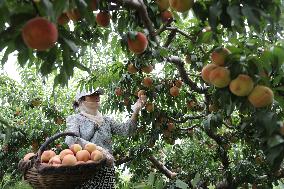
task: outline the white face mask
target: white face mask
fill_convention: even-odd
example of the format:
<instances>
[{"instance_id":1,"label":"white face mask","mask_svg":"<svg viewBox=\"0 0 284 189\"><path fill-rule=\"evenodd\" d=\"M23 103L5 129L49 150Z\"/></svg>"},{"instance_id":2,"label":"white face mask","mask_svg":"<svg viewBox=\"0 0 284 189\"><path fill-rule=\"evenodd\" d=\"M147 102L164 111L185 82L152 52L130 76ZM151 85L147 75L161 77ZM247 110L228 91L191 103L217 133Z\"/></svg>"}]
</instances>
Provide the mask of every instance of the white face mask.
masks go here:
<instances>
[{"instance_id":1,"label":"white face mask","mask_svg":"<svg viewBox=\"0 0 284 189\"><path fill-rule=\"evenodd\" d=\"M100 103L98 102L91 102L83 101L81 102L80 102L79 106L80 110L81 110L89 114L96 115L100 106Z\"/></svg>"}]
</instances>

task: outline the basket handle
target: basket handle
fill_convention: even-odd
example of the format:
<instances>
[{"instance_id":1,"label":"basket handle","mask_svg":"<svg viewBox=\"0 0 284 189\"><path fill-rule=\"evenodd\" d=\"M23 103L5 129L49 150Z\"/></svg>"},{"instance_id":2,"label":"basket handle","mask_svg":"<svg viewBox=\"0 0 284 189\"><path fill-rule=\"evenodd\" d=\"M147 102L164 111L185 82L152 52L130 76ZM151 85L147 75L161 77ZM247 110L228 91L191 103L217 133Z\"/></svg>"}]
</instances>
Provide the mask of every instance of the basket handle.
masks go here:
<instances>
[{"instance_id":1,"label":"basket handle","mask_svg":"<svg viewBox=\"0 0 284 189\"><path fill-rule=\"evenodd\" d=\"M45 150L49 144L53 142L57 139L61 137L68 136L74 136L79 137L78 135L72 132L61 132L63 133L58 133L47 139L41 146L38 151L36 155L36 162L34 162L38 165L40 163L40 159L43 152Z\"/></svg>"}]
</instances>

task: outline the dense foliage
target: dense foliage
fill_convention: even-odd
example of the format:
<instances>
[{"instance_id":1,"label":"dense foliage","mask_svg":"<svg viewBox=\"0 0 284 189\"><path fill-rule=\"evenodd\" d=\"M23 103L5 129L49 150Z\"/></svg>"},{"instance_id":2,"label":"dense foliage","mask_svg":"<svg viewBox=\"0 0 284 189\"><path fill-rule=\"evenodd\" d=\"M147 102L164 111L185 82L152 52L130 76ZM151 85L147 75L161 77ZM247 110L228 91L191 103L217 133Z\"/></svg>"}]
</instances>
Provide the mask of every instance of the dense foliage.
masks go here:
<instances>
[{"instance_id":1,"label":"dense foliage","mask_svg":"<svg viewBox=\"0 0 284 189\"><path fill-rule=\"evenodd\" d=\"M129 184L118 180L118 188L136 187L147 188L180 188L195 187L206 188L210 187L223 188L252 187L269 188L284 176L282 161L284 157L284 112L284 79L283 2L279 0L211 0L181 1L183 6L177 7L179 0L169 0L172 8L162 7L169 1L139 0L13 0L0 2L0 46L2 66L6 63L10 54L16 51L18 64L23 67L21 85L4 75L0 77L1 108L0 121L0 178L3 179L5 174L17 175L16 164L23 155L31 150L35 151L46 138L65 129L64 118L73 111L71 104L77 85L89 88L103 87L106 91L105 102L102 108L103 113L121 112L125 111L131 114L131 106L137 99L137 92L143 89L148 98L148 105L141 111L137 132L127 140L118 136L114 140L114 155L118 163L122 163L129 168L132 176ZM229 84L241 74L251 79L252 87L248 94L242 96ZM228 77L219 75L221 71L206 81L204 70L206 65L214 66L213 70L225 70L223 74L229 73ZM43 30L35 38L31 35L42 28L36 25L38 21L43 23L47 21L53 25ZM266 86L264 93L251 91L256 86ZM170 10L172 15L169 19L163 17L165 9ZM247 91L249 83L240 82ZM53 147L62 149L63 141ZM75 87L69 80L75 78Z\"/></svg>"}]
</instances>

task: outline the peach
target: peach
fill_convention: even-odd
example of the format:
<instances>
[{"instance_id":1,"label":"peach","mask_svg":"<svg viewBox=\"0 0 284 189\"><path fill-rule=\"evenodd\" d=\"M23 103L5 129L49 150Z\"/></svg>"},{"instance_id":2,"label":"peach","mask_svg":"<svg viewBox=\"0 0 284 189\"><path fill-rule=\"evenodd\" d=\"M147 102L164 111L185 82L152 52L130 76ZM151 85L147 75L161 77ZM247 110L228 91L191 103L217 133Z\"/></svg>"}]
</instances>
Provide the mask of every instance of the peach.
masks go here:
<instances>
[{"instance_id":1,"label":"peach","mask_svg":"<svg viewBox=\"0 0 284 189\"><path fill-rule=\"evenodd\" d=\"M171 96L175 97L179 95L179 88L175 86L174 86L170 88L170 92Z\"/></svg>"},{"instance_id":2,"label":"peach","mask_svg":"<svg viewBox=\"0 0 284 189\"><path fill-rule=\"evenodd\" d=\"M227 68L223 67L218 67L214 69L210 72L209 78L210 82L210 83L214 85L215 87L219 88L223 88L229 85L230 81L231 81L230 76L230 72Z\"/></svg>"},{"instance_id":3,"label":"peach","mask_svg":"<svg viewBox=\"0 0 284 189\"><path fill-rule=\"evenodd\" d=\"M47 150L43 152L41 156L41 162L48 163L50 159L56 155L57 154L53 151L51 150Z\"/></svg>"},{"instance_id":4,"label":"peach","mask_svg":"<svg viewBox=\"0 0 284 189\"><path fill-rule=\"evenodd\" d=\"M81 145L79 144L73 144L72 146L71 144L70 150L75 154L79 151L83 150L82 149Z\"/></svg>"},{"instance_id":5,"label":"peach","mask_svg":"<svg viewBox=\"0 0 284 189\"><path fill-rule=\"evenodd\" d=\"M70 19L69 18L66 13L62 13L57 19L57 23L60 25L64 25L68 23Z\"/></svg>"},{"instance_id":6,"label":"peach","mask_svg":"<svg viewBox=\"0 0 284 189\"><path fill-rule=\"evenodd\" d=\"M172 8L176 11L181 12L185 12L192 8L193 4L194 4L194 0L169 0L169 3L171 7Z\"/></svg>"},{"instance_id":7,"label":"peach","mask_svg":"<svg viewBox=\"0 0 284 189\"><path fill-rule=\"evenodd\" d=\"M135 36L135 34L128 34L127 42L128 44L129 50L136 54L142 54L146 49L148 45L148 41L146 36L142 33L141 32L137 32Z\"/></svg>"},{"instance_id":8,"label":"peach","mask_svg":"<svg viewBox=\"0 0 284 189\"><path fill-rule=\"evenodd\" d=\"M253 89L254 85L254 83L250 76L244 74L240 74L235 79L231 81L229 87L231 92L237 96L248 96Z\"/></svg>"},{"instance_id":9,"label":"peach","mask_svg":"<svg viewBox=\"0 0 284 189\"><path fill-rule=\"evenodd\" d=\"M96 5L98 4L97 0L91 0L90 2L90 6L93 11L97 10L98 6Z\"/></svg>"},{"instance_id":10,"label":"peach","mask_svg":"<svg viewBox=\"0 0 284 189\"><path fill-rule=\"evenodd\" d=\"M170 122L167 124L167 127L168 131L172 131L176 128L175 127L174 123Z\"/></svg>"},{"instance_id":11,"label":"peach","mask_svg":"<svg viewBox=\"0 0 284 189\"><path fill-rule=\"evenodd\" d=\"M149 66L142 67L141 71L142 69L142 72L147 73L148 73L152 72L153 68L153 66L151 65L147 65Z\"/></svg>"},{"instance_id":12,"label":"peach","mask_svg":"<svg viewBox=\"0 0 284 189\"><path fill-rule=\"evenodd\" d=\"M74 154L70 149L65 149L61 151L59 155L61 160L63 160L64 156L69 155L67 154L71 155L75 155Z\"/></svg>"},{"instance_id":13,"label":"peach","mask_svg":"<svg viewBox=\"0 0 284 189\"><path fill-rule=\"evenodd\" d=\"M57 155L53 157L49 160L48 164L54 165L55 164L61 164L61 160L59 155Z\"/></svg>"},{"instance_id":14,"label":"peach","mask_svg":"<svg viewBox=\"0 0 284 189\"><path fill-rule=\"evenodd\" d=\"M226 48L218 47L220 48L216 48L211 54L211 61L215 64L220 66L224 66L225 65L225 61L228 55L232 53Z\"/></svg>"},{"instance_id":15,"label":"peach","mask_svg":"<svg viewBox=\"0 0 284 189\"><path fill-rule=\"evenodd\" d=\"M128 63L127 70L128 72L132 74L134 74L138 72L137 68L131 63L129 65Z\"/></svg>"},{"instance_id":16,"label":"peach","mask_svg":"<svg viewBox=\"0 0 284 189\"><path fill-rule=\"evenodd\" d=\"M84 148L84 150L86 150L90 153L91 153L96 150L96 144L92 143L87 143Z\"/></svg>"},{"instance_id":17,"label":"peach","mask_svg":"<svg viewBox=\"0 0 284 189\"><path fill-rule=\"evenodd\" d=\"M204 66L201 72L202 79L206 82L210 84L210 80L209 77L211 71L218 67L217 65L213 64L206 64L208 65Z\"/></svg>"},{"instance_id":18,"label":"peach","mask_svg":"<svg viewBox=\"0 0 284 189\"><path fill-rule=\"evenodd\" d=\"M98 161L102 159L103 157L103 153L101 152L102 151L96 150L92 152L91 155L91 160L96 161Z\"/></svg>"},{"instance_id":19,"label":"peach","mask_svg":"<svg viewBox=\"0 0 284 189\"><path fill-rule=\"evenodd\" d=\"M181 88L181 87L183 83L181 80L177 80L174 82L176 87Z\"/></svg>"},{"instance_id":20,"label":"peach","mask_svg":"<svg viewBox=\"0 0 284 189\"><path fill-rule=\"evenodd\" d=\"M73 9L66 12L66 13L69 19L73 21L74 22L76 22L80 20L81 18L81 17L80 13L78 9Z\"/></svg>"},{"instance_id":21,"label":"peach","mask_svg":"<svg viewBox=\"0 0 284 189\"><path fill-rule=\"evenodd\" d=\"M98 25L102 27L106 27L110 24L110 20L111 16L110 15L108 12L99 12L96 17L96 21Z\"/></svg>"},{"instance_id":22,"label":"peach","mask_svg":"<svg viewBox=\"0 0 284 189\"><path fill-rule=\"evenodd\" d=\"M160 11L163 11L169 8L170 4L169 5L169 0L156 0L156 4L158 5Z\"/></svg>"},{"instance_id":23,"label":"peach","mask_svg":"<svg viewBox=\"0 0 284 189\"><path fill-rule=\"evenodd\" d=\"M25 44L30 48L35 49L41 51L43 51L53 47L57 41L58 39L58 31L55 25L46 19L41 17L37 17L30 20L23 26L22 33L22 37Z\"/></svg>"},{"instance_id":24,"label":"peach","mask_svg":"<svg viewBox=\"0 0 284 189\"><path fill-rule=\"evenodd\" d=\"M122 95L122 91L121 88L116 88L115 91L116 96L121 96Z\"/></svg>"},{"instance_id":25,"label":"peach","mask_svg":"<svg viewBox=\"0 0 284 189\"><path fill-rule=\"evenodd\" d=\"M168 20L173 18L172 13L170 11L166 10L167 11L163 11L161 14L161 18L162 22L168 22Z\"/></svg>"},{"instance_id":26,"label":"peach","mask_svg":"<svg viewBox=\"0 0 284 189\"><path fill-rule=\"evenodd\" d=\"M249 102L255 107L258 108L265 107L273 103L274 95L273 91L268 87L262 85L258 85L254 87L254 88L248 97Z\"/></svg>"},{"instance_id":27,"label":"peach","mask_svg":"<svg viewBox=\"0 0 284 189\"><path fill-rule=\"evenodd\" d=\"M78 161L77 160L76 165L79 164L84 164L86 162L84 161ZM88 161L89 161L89 160L88 159Z\"/></svg>"},{"instance_id":28,"label":"peach","mask_svg":"<svg viewBox=\"0 0 284 189\"><path fill-rule=\"evenodd\" d=\"M84 161L85 162L89 160L90 158L90 153L86 150L80 150L82 151L78 151L76 155L76 159L79 161Z\"/></svg>"},{"instance_id":29,"label":"peach","mask_svg":"<svg viewBox=\"0 0 284 189\"><path fill-rule=\"evenodd\" d=\"M143 85L146 87L151 87L153 83L153 80L149 77L145 77L143 80Z\"/></svg>"},{"instance_id":30,"label":"peach","mask_svg":"<svg viewBox=\"0 0 284 189\"><path fill-rule=\"evenodd\" d=\"M35 153L29 153L25 155L23 159L24 161L28 161L31 157L35 155Z\"/></svg>"},{"instance_id":31,"label":"peach","mask_svg":"<svg viewBox=\"0 0 284 189\"><path fill-rule=\"evenodd\" d=\"M154 104L152 103L147 103L146 106L146 111L149 112L153 112L154 110Z\"/></svg>"},{"instance_id":32,"label":"peach","mask_svg":"<svg viewBox=\"0 0 284 189\"><path fill-rule=\"evenodd\" d=\"M62 165L66 165L71 166L76 164L77 160L75 156L70 154L68 154L64 156L62 160Z\"/></svg>"}]
</instances>

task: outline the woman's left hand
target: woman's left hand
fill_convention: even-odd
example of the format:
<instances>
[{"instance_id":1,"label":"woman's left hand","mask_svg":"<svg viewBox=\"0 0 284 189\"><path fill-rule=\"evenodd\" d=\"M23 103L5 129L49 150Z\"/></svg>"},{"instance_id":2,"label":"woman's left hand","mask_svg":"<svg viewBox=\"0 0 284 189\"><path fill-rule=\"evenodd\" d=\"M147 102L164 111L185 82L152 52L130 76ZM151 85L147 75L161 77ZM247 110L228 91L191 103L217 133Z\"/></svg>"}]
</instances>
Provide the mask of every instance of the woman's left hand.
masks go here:
<instances>
[{"instance_id":1,"label":"woman's left hand","mask_svg":"<svg viewBox=\"0 0 284 189\"><path fill-rule=\"evenodd\" d=\"M147 96L145 95L141 95L137 101L132 107L132 110L136 113L138 113L145 105L147 100Z\"/></svg>"}]
</instances>

